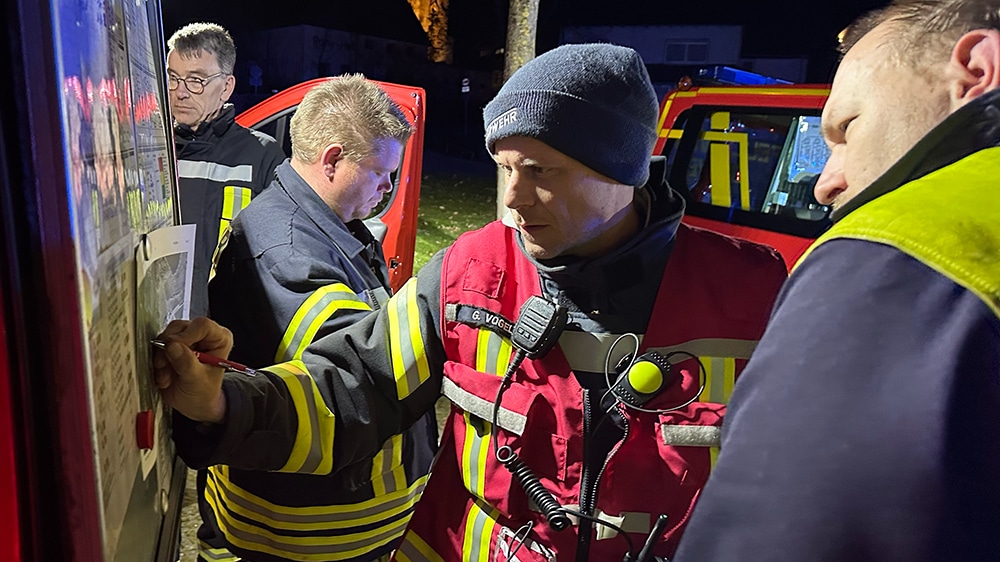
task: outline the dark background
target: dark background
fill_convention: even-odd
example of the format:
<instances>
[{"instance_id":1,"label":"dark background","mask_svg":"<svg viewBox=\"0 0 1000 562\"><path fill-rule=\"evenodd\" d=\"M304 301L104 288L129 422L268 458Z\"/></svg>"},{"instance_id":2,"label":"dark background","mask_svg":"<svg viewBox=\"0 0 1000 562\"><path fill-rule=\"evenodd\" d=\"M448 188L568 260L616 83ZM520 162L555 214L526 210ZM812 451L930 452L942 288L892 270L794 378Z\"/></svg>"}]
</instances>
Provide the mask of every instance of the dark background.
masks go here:
<instances>
[{"instance_id":1,"label":"dark background","mask_svg":"<svg viewBox=\"0 0 1000 562\"><path fill-rule=\"evenodd\" d=\"M658 25L699 24L744 25L743 54L752 57L783 56L806 56L810 58L808 82L829 82L836 59L835 48L836 34L860 14L886 4L885 0L801 0L796 2L787 0L748 1L704 0L664 1L646 0L539 0L538 52L557 46L560 27L564 25L605 25L628 24ZM314 0L163 0L164 28L167 35L185 23L202 20L215 21L237 35L244 31L300 24L309 24L415 42L427 42L406 0L337 0L322 2ZM488 56L504 46L508 0L450 0L448 32L454 40L455 64L475 69L503 63L498 55Z\"/></svg>"},{"instance_id":2,"label":"dark background","mask_svg":"<svg viewBox=\"0 0 1000 562\"><path fill-rule=\"evenodd\" d=\"M743 25L742 48L743 57L808 57L806 82L830 82L837 61L836 38L839 32L861 14L886 4L889 0L773 1L721 0L539 0L536 52L542 53L558 45L561 27L568 25ZM312 0L162 0L164 35L192 21L211 21L226 27L235 39L239 59L240 48L248 44L251 31L303 24L354 32L425 45L430 44L407 0L335 0L323 2ZM448 8L448 33L453 43L453 67L495 73L498 88L506 34L508 0L450 0ZM479 114L482 106L496 91L484 92L463 110L454 87L443 90L428 77L417 74L402 83L425 88L428 100L427 149L463 157L486 158L481 148L482 132ZM239 82L233 99L240 112L265 96L249 97L247 84Z\"/></svg>"}]
</instances>

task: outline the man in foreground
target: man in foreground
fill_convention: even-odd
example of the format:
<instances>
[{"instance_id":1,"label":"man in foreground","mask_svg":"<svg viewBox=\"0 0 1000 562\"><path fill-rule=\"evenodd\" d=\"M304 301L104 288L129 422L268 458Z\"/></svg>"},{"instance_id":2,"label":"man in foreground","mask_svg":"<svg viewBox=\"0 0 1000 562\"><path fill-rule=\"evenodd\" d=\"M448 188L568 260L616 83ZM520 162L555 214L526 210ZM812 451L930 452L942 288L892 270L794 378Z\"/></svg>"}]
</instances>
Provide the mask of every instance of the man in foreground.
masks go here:
<instances>
[{"instance_id":1,"label":"man in foreground","mask_svg":"<svg viewBox=\"0 0 1000 562\"><path fill-rule=\"evenodd\" d=\"M772 561L829 560L873 561L1000 560L1000 179L1000 2L993 0L900 0L852 25L843 45L845 53L821 121L832 154L815 190L818 201L835 206L834 226L799 264L783 290L771 322L733 396L724 427L722 453L683 540L676 561Z\"/></svg>"},{"instance_id":2,"label":"man in foreground","mask_svg":"<svg viewBox=\"0 0 1000 562\"><path fill-rule=\"evenodd\" d=\"M633 49L604 45L562 45L519 68L485 109L486 146L508 177L504 199L510 224L497 222L465 235L433 258L382 310L309 346L300 361L275 365L258 377L235 377L197 363L189 348L226 356L233 342L227 330L206 319L171 324L162 336L172 342L156 360L156 378L166 401L193 422L211 423L214 434L190 437L208 463L261 467L261 450L269 451L271 466L281 467L291 455L329 471L374 453L386 438L424 416L443 392L453 403L432 477L395 557L400 560L622 560L626 553L636 556L644 543L658 556L671 555L712 463L727 394L761 332L785 272L781 258L765 248L680 225L684 201L664 183L662 166L650 177L649 159L656 137L658 103L643 62Z\"/></svg>"}]
</instances>

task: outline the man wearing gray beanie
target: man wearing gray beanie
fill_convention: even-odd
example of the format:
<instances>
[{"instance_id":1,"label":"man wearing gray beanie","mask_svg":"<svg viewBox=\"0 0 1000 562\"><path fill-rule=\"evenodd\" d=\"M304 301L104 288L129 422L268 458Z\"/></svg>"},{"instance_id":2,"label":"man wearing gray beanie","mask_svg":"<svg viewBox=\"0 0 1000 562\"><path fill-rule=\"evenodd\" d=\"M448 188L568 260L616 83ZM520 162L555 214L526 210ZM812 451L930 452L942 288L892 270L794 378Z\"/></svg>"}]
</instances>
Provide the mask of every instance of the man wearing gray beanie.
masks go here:
<instances>
[{"instance_id":1,"label":"man wearing gray beanie","mask_svg":"<svg viewBox=\"0 0 1000 562\"><path fill-rule=\"evenodd\" d=\"M484 113L487 149L493 154L495 142L505 137L522 136L534 138L584 164L600 174L626 185L641 186L648 178L649 160L656 138L656 127L659 105L643 61L633 49L610 45L566 45L542 55L524 66L505 83L495 98L487 104Z\"/></svg>"},{"instance_id":2,"label":"man wearing gray beanie","mask_svg":"<svg viewBox=\"0 0 1000 562\"><path fill-rule=\"evenodd\" d=\"M683 199L665 184L662 157L650 166L659 108L645 65L633 49L606 44L564 45L535 58L515 73L485 109L486 147L508 176L504 199L510 216L463 236L436 256L381 309L352 326L316 340L297 363L262 369L264 376L219 378L218 371L199 363L185 346L225 357L231 345L230 333L206 318L172 324L161 337L173 341L157 364L157 380L168 404L192 420L224 424L204 445L213 462L239 465L265 453L282 467L287 453L310 467L351 464L418 419L444 394L452 403L436 462L395 558L408 561L649 560L671 556L716 455L725 400L763 328L786 271L781 258L767 248L682 225ZM376 536L393 522L379 522L371 532Z\"/></svg>"}]
</instances>

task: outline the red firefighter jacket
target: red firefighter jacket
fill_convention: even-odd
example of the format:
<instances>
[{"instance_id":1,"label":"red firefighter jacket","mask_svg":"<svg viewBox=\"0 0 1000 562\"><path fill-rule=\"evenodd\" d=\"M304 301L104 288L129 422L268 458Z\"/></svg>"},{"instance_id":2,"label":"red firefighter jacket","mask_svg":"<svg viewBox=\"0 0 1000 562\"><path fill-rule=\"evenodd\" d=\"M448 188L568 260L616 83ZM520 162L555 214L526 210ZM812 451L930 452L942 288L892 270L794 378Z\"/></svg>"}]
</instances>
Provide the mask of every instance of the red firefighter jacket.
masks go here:
<instances>
[{"instance_id":1,"label":"red firefighter jacket","mask_svg":"<svg viewBox=\"0 0 1000 562\"><path fill-rule=\"evenodd\" d=\"M539 359L523 361L501 398L496 428L492 427L494 402L511 357L510 330L524 301L542 292L535 267L517 246L515 231L496 223L460 238L445 255L442 273L442 338L447 358L442 389L453 405L432 477L396 557L400 560L507 560L515 548L517 560L618 560L642 546L659 514L667 515L667 525L656 539L655 554L671 556L715 458L726 398L762 331L785 273L780 257L762 247L681 225L663 275L638 353L655 350L672 361L665 388L643 408L669 411L651 413L634 410L605 393L583 388L572 370L566 347L580 349L579 340L592 337L594 347L607 346L605 334L582 334L569 325L554 350ZM551 528L510 471L496 460L491 435L495 430L498 446L509 445L560 505L624 529L632 540L632 548L612 527L583 520L560 532ZM598 423L608 423L613 416L625 433L604 458L593 459L590 440Z\"/></svg>"}]
</instances>

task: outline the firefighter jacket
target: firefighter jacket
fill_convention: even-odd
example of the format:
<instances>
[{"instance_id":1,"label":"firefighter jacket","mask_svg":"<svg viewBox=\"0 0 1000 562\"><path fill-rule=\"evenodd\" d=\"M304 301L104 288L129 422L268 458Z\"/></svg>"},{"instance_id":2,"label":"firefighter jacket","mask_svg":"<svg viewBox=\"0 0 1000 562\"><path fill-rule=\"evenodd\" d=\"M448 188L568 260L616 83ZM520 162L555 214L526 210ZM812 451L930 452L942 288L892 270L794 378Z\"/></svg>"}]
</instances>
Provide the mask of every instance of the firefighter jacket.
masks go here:
<instances>
[{"instance_id":1,"label":"firefighter jacket","mask_svg":"<svg viewBox=\"0 0 1000 562\"><path fill-rule=\"evenodd\" d=\"M865 561L1000 560L1000 437L1000 180L1000 93L992 92L960 108L930 132L882 176L836 213L836 222L796 266L776 305L774 316L731 401L723 437L724 451L678 551L677 561L751 561L844 560Z\"/></svg>"},{"instance_id":2,"label":"firefighter jacket","mask_svg":"<svg viewBox=\"0 0 1000 562\"><path fill-rule=\"evenodd\" d=\"M510 331L526 298L543 293L536 266L517 247L515 230L496 224L460 239L445 255L442 291L445 354L443 392L454 404L434 475L401 550L411 559L427 547L444 559L506 560L515 547L519 560L573 560L579 548L589 553L589 560L621 560L628 543L612 528L585 520L565 531L552 530L512 473L495 459L495 445L508 445L558 503L621 528L641 547L660 513L668 518L654 551L661 556L671 554L716 453L725 398L760 334L784 274L780 259L765 249L685 226L679 228L665 270L654 278L655 297L644 305L653 311L640 335L639 354L655 349L672 362L666 387L644 408L663 412L640 412L606 394L608 384L585 387L585 378L602 372L614 334L577 331L574 317L555 349L540 359L524 361L500 399L496 428L491 415L502 378L511 360ZM603 436L597 424L619 427L610 450L595 454ZM603 311L578 311L594 319Z\"/></svg>"},{"instance_id":3,"label":"firefighter jacket","mask_svg":"<svg viewBox=\"0 0 1000 562\"><path fill-rule=\"evenodd\" d=\"M232 329L237 343L230 356L243 363L257 366L298 359L309 343L368 314L388 301L388 273L381 247L361 220L344 223L286 161L277 168L275 182L236 218L210 289L211 315ZM437 444L437 430L433 415L429 414L405 431L386 439L375 455L329 473L316 468L293 474L212 465L203 476L202 513L210 516L198 535L206 544L201 556L208 560L219 559L222 547L253 561L300 560L307 553L320 560L371 560L388 553L396 546L420 492Z\"/></svg>"},{"instance_id":4,"label":"firefighter jacket","mask_svg":"<svg viewBox=\"0 0 1000 562\"><path fill-rule=\"evenodd\" d=\"M512 347L503 327L516 320L518 305L530 294L543 294L568 308L570 323L552 352L540 360L526 360L501 398L497 435L501 444L510 444L561 503L627 530L633 543L644 540L651 519L664 512L672 518L655 548L658 553L669 552L715 454L711 451L727 393L761 331L785 271L781 258L759 246L680 226L683 204L664 184L638 190L636 204L646 225L634 238L607 255L594 258L561 257L541 263L526 259L516 231L498 222L463 237L447 252L439 253L378 312L309 346L299 360L272 366L260 377L227 378L222 385L229 408L228 420L211 435L199 434L193 423L180 423L181 441L204 462L225 462L231 466L260 463L261 450L270 451L273 463L337 466L368 453L366 447L417 419L433 407L443 390L453 402L432 479L433 495L425 494L395 557L400 560L505 560L515 546L519 560L582 557L594 560L619 559L629 550L625 539L585 520L557 534L531 506L522 487L490 457L491 407ZM669 389L648 405L655 408L680 406L671 413L640 415L624 409L607 391L603 366L618 335L675 356ZM635 343L618 346L633 353Z\"/></svg>"},{"instance_id":5,"label":"firefighter jacket","mask_svg":"<svg viewBox=\"0 0 1000 562\"><path fill-rule=\"evenodd\" d=\"M285 159L285 154L275 140L265 134L245 128L235 122L235 107L227 103L215 119L202 123L196 131L185 125L175 125L175 135L180 213L182 224L197 224L191 303L191 317L207 314L207 287L217 244L230 221L258 194L272 181L274 168Z\"/></svg>"}]
</instances>

